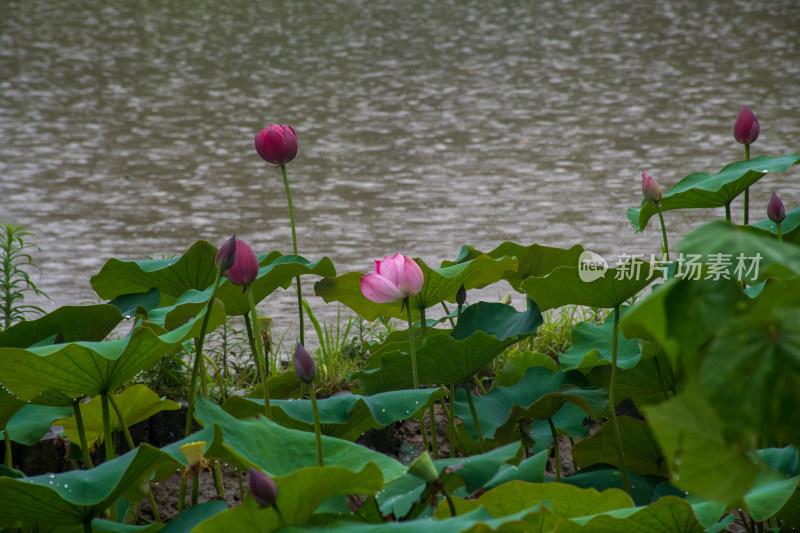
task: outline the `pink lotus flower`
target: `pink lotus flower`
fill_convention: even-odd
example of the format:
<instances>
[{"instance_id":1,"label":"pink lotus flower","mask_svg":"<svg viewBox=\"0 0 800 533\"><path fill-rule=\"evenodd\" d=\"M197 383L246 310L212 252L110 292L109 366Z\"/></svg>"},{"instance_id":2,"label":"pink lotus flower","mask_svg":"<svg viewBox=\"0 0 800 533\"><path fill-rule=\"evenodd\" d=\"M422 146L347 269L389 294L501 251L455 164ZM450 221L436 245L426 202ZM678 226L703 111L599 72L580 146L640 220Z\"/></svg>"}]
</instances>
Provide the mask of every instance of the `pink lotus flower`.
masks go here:
<instances>
[{"instance_id":1,"label":"pink lotus flower","mask_svg":"<svg viewBox=\"0 0 800 533\"><path fill-rule=\"evenodd\" d=\"M224 272L231 268L234 264L236 259L236 236L234 235L220 247L215 258L215 263L220 272Z\"/></svg>"},{"instance_id":2,"label":"pink lotus flower","mask_svg":"<svg viewBox=\"0 0 800 533\"><path fill-rule=\"evenodd\" d=\"M386 257L381 261L375 260L375 272L361 277L361 290L364 296L370 300L379 303L388 303L404 299L418 293L423 286L424 282L423 274L419 266L410 258L399 253L392 257Z\"/></svg>"},{"instance_id":3,"label":"pink lotus flower","mask_svg":"<svg viewBox=\"0 0 800 533\"><path fill-rule=\"evenodd\" d=\"M645 200L649 203L655 203L661 200L662 196L661 188L655 179L645 172L642 172L642 189Z\"/></svg>"},{"instance_id":4,"label":"pink lotus flower","mask_svg":"<svg viewBox=\"0 0 800 533\"><path fill-rule=\"evenodd\" d=\"M316 376L316 366L314 360L303 346L303 345L298 342L294 354L294 370L299 380L307 384L311 384Z\"/></svg>"},{"instance_id":5,"label":"pink lotus flower","mask_svg":"<svg viewBox=\"0 0 800 533\"><path fill-rule=\"evenodd\" d=\"M786 218L785 207L783 203L780 199L777 194L773 192L769 201L767 211L768 217L772 222L780 223Z\"/></svg>"},{"instance_id":6,"label":"pink lotus flower","mask_svg":"<svg viewBox=\"0 0 800 533\"><path fill-rule=\"evenodd\" d=\"M236 256L235 261L232 267L228 269L226 274L230 282L236 285L246 287L257 278L259 269L259 263L255 254L249 246L243 240L236 240Z\"/></svg>"},{"instance_id":7,"label":"pink lotus flower","mask_svg":"<svg viewBox=\"0 0 800 533\"><path fill-rule=\"evenodd\" d=\"M733 132L736 141L742 144L748 145L752 143L758 138L760 131L759 123L754 114L746 105L741 110L736 121Z\"/></svg>"},{"instance_id":8,"label":"pink lotus flower","mask_svg":"<svg viewBox=\"0 0 800 533\"><path fill-rule=\"evenodd\" d=\"M248 484L253 497L260 507L270 507L276 503L278 496L278 487L272 478L266 474L255 468L251 467L248 473Z\"/></svg>"},{"instance_id":9,"label":"pink lotus flower","mask_svg":"<svg viewBox=\"0 0 800 533\"><path fill-rule=\"evenodd\" d=\"M272 124L255 135L255 148L260 157L269 163L279 166L286 164L294 159L298 150L298 140L295 132L289 125L282 125Z\"/></svg>"}]
</instances>

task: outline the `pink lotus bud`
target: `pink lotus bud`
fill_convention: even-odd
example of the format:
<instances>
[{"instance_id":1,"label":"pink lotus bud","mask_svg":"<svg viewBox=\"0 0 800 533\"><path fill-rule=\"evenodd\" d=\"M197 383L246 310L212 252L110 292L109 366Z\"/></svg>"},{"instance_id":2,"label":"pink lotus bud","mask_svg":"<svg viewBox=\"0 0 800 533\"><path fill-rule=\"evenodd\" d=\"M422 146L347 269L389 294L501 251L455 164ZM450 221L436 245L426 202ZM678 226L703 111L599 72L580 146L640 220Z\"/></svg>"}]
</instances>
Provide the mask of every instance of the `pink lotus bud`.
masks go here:
<instances>
[{"instance_id":1,"label":"pink lotus bud","mask_svg":"<svg viewBox=\"0 0 800 533\"><path fill-rule=\"evenodd\" d=\"M298 140L295 132L289 125L282 125L272 124L255 135L255 148L260 157L269 163L279 166L288 163L294 159L298 150Z\"/></svg>"},{"instance_id":2,"label":"pink lotus bud","mask_svg":"<svg viewBox=\"0 0 800 533\"><path fill-rule=\"evenodd\" d=\"M259 270L259 263L255 254L249 246L243 240L236 240L236 256L235 261L232 267L228 269L226 274L230 282L236 285L246 287L257 278Z\"/></svg>"},{"instance_id":3,"label":"pink lotus bud","mask_svg":"<svg viewBox=\"0 0 800 533\"><path fill-rule=\"evenodd\" d=\"M370 300L379 303L388 303L404 299L416 294L422 289L424 282L423 274L419 266L410 258L399 253L391 258L386 257L381 261L375 261L375 272L361 277L361 290L363 295Z\"/></svg>"},{"instance_id":4,"label":"pink lotus bud","mask_svg":"<svg viewBox=\"0 0 800 533\"><path fill-rule=\"evenodd\" d=\"M645 172L642 172L642 188L645 200L649 203L655 203L661 200L662 194L661 188L655 179Z\"/></svg>"},{"instance_id":5,"label":"pink lotus bud","mask_svg":"<svg viewBox=\"0 0 800 533\"><path fill-rule=\"evenodd\" d=\"M236 236L234 235L222 245L219 249L215 259L215 263L220 272L224 272L229 269L234 265L236 258Z\"/></svg>"},{"instance_id":6,"label":"pink lotus bud","mask_svg":"<svg viewBox=\"0 0 800 533\"><path fill-rule=\"evenodd\" d=\"M772 222L780 223L786 218L785 207L783 203L780 199L777 194L773 192L769 201L767 211L768 217Z\"/></svg>"},{"instance_id":7,"label":"pink lotus bud","mask_svg":"<svg viewBox=\"0 0 800 533\"><path fill-rule=\"evenodd\" d=\"M759 123L753 112L745 105L741 110L736 121L733 132L737 142L748 145L752 143L758 138L760 131Z\"/></svg>"},{"instance_id":8,"label":"pink lotus bud","mask_svg":"<svg viewBox=\"0 0 800 533\"><path fill-rule=\"evenodd\" d=\"M256 502L262 507L270 507L276 503L278 496L278 487L272 478L266 474L255 468L251 467L248 473L248 484L252 495Z\"/></svg>"},{"instance_id":9,"label":"pink lotus bud","mask_svg":"<svg viewBox=\"0 0 800 533\"><path fill-rule=\"evenodd\" d=\"M316 372L316 366L314 360L303 346L298 341L294 355L294 369L297 376L301 381L307 384L311 384L315 378Z\"/></svg>"}]
</instances>

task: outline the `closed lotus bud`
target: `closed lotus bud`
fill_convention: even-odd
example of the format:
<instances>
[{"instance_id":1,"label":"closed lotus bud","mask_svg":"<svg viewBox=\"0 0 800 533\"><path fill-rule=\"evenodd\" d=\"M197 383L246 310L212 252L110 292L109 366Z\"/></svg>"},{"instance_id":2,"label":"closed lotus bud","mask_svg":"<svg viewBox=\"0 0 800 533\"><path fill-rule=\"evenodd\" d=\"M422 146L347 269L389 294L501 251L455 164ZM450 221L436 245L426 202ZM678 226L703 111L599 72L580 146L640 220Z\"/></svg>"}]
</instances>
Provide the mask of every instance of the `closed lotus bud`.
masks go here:
<instances>
[{"instance_id":1,"label":"closed lotus bud","mask_svg":"<svg viewBox=\"0 0 800 533\"><path fill-rule=\"evenodd\" d=\"M276 503L278 496L278 487L271 477L257 469L251 467L248 473L248 484L252 495L255 501L262 507L270 507Z\"/></svg>"},{"instance_id":2,"label":"closed lotus bud","mask_svg":"<svg viewBox=\"0 0 800 533\"><path fill-rule=\"evenodd\" d=\"M458 290L456 296L456 302L458 306L462 306L464 305L466 301L467 293L465 288L463 284L462 284Z\"/></svg>"},{"instance_id":3,"label":"closed lotus bud","mask_svg":"<svg viewBox=\"0 0 800 533\"><path fill-rule=\"evenodd\" d=\"M236 240L236 255L234 264L227 270L227 276L230 282L236 285L246 287L257 278L259 269L259 262L253 250L243 240Z\"/></svg>"},{"instance_id":4,"label":"closed lotus bud","mask_svg":"<svg viewBox=\"0 0 800 533\"><path fill-rule=\"evenodd\" d=\"M654 178L645 172L642 172L642 188L644 197L647 203L656 203L662 199L662 193L661 188Z\"/></svg>"},{"instance_id":5,"label":"closed lotus bud","mask_svg":"<svg viewBox=\"0 0 800 533\"><path fill-rule=\"evenodd\" d=\"M231 268L234 264L236 259L236 236L234 235L222 245L219 249L215 259L215 264L220 272L224 272Z\"/></svg>"},{"instance_id":6,"label":"closed lotus bud","mask_svg":"<svg viewBox=\"0 0 800 533\"><path fill-rule=\"evenodd\" d=\"M768 217L772 222L780 223L786 218L785 207L783 203L780 199L777 194L773 192L769 201L767 211Z\"/></svg>"},{"instance_id":7,"label":"closed lotus bud","mask_svg":"<svg viewBox=\"0 0 800 533\"><path fill-rule=\"evenodd\" d=\"M295 132L289 125L282 125L272 124L255 135L255 148L260 157L270 163L278 166L286 164L294 159L298 150L298 140Z\"/></svg>"},{"instance_id":8,"label":"closed lotus bud","mask_svg":"<svg viewBox=\"0 0 800 533\"><path fill-rule=\"evenodd\" d=\"M758 138L760 131L759 123L753 112L745 105L741 110L734 127L734 136L737 142L748 145L752 143Z\"/></svg>"},{"instance_id":9,"label":"closed lotus bud","mask_svg":"<svg viewBox=\"0 0 800 533\"><path fill-rule=\"evenodd\" d=\"M316 366L314 360L303 346L298 341L294 355L294 369L297 376L301 381L307 384L311 384L315 378L316 372Z\"/></svg>"}]
</instances>

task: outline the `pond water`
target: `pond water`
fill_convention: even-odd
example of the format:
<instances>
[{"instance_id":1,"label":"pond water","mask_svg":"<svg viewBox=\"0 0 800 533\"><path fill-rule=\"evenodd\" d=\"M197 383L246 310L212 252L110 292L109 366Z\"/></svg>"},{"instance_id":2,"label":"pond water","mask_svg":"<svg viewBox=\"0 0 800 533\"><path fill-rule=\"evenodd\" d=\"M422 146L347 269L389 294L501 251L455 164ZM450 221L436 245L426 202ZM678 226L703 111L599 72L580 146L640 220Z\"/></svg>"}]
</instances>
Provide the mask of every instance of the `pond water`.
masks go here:
<instances>
[{"instance_id":1,"label":"pond water","mask_svg":"<svg viewBox=\"0 0 800 533\"><path fill-rule=\"evenodd\" d=\"M655 225L636 235L625 218L626 209L641 202L641 171L648 171L667 189L691 171L715 171L744 154L731 135L740 106L749 104L761 122L761 134L751 154L780 156L800 149L800 21L794 0L764 2L687 0L649 2L568 0L463 2L457 0L384 2L357 0L106 2L98 0L6 0L0 4L0 220L24 226L39 236L34 279L53 299L44 308L97 301L87 281L109 258L134 259L179 255L200 238L219 245L234 232L259 252L292 252L289 219L280 172L263 162L253 150L253 135L269 123L291 124L298 133L301 150L288 169L296 212L299 252L310 260L330 256L340 273L371 270L373 260L399 251L435 265L456 257L463 243L488 251L506 240L566 247L579 243L614 263L619 253L657 253L661 237ZM777 189L790 210L800 203L800 180L797 171L765 178L752 190L752 219L765 218L768 196ZM292 291L279 291L260 306L282 329L293 323L296 302ZM675 211L665 214L673 243L695 223L723 214ZM735 203L734 218L741 222L741 203Z\"/></svg>"}]
</instances>

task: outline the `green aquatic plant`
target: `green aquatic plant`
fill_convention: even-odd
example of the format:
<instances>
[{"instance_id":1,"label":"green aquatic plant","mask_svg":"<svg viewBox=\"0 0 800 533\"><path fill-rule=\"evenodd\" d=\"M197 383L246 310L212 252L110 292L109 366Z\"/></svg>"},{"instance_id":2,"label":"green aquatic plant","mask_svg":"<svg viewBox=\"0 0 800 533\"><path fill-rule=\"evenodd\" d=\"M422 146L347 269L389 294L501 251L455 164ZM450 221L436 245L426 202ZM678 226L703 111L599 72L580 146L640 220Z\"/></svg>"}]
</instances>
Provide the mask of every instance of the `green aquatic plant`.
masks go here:
<instances>
[{"instance_id":1,"label":"green aquatic plant","mask_svg":"<svg viewBox=\"0 0 800 533\"><path fill-rule=\"evenodd\" d=\"M0 221L0 319L5 329L15 323L26 319L29 314L45 314L44 310L37 306L23 303L26 295L30 294L47 297L46 293L40 290L30 276L27 268L34 267L31 252L41 250L35 243L31 242L36 236L23 227Z\"/></svg>"}]
</instances>

